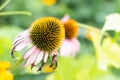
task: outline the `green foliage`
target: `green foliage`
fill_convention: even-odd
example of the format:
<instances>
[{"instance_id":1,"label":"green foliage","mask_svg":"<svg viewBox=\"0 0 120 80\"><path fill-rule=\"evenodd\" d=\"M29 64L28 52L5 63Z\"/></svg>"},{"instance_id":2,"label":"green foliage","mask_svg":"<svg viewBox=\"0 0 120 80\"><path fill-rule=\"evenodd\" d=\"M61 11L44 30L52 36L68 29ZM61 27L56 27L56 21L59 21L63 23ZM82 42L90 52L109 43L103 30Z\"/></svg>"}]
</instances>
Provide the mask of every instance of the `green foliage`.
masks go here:
<instances>
[{"instance_id":1,"label":"green foliage","mask_svg":"<svg viewBox=\"0 0 120 80\"><path fill-rule=\"evenodd\" d=\"M93 35L91 35L93 40L92 40L96 51L97 61L98 59L98 64L101 69L106 70L108 66L113 66L117 68L120 68L120 62L119 64L120 59L119 55L120 57L119 51L120 53L120 47L116 42L112 40L112 38L108 36L104 38L103 39L102 44L100 44L101 40L102 39L100 39L102 34L96 33L92 32L94 33L90 33Z\"/></svg>"},{"instance_id":2,"label":"green foliage","mask_svg":"<svg viewBox=\"0 0 120 80\"><path fill-rule=\"evenodd\" d=\"M117 26L114 27L115 24L119 25L120 21L120 20L119 16L117 20L115 17L115 20L109 23L106 23L105 16L113 12L120 12L120 0L63 0L58 0L56 4L52 6L47 6L41 2L43 1L41 0L11 0L11 4L7 5L8 4L10 0L5 0L7 1L4 5L0 6L0 15L2 14L1 13L5 15L0 17L0 61L9 61L15 69L10 68L13 74L14 74L15 80L67 80L119 80L120 78L119 76L120 72L120 32L118 26L116 27ZM33 20L37 19L40 17L49 16L53 16L57 17L61 19L65 14L69 14L72 18L79 22L86 23L81 25L78 22L79 26L85 28L85 30L80 29L80 33L78 37L81 44L81 49L80 53L78 53L76 57L73 58L72 56L68 57L63 57L59 56L57 69L51 73L35 72L33 68L33 71L28 68L24 68L22 67L24 63L24 62L19 65L16 66L16 62L21 58L23 54L20 52L16 52L15 56L17 57L14 60L10 55L12 47L13 47L13 43L18 34L24 30L22 29L28 28ZM20 12L16 12L13 14L27 14L25 13L20 13L22 11L30 11L33 15L34 16L16 15L12 15L6 16L6 12L5 14L4 12L14 11L15 10L21 11ZM86 34L88 30L92 30L90 32L91 39L87 40L86 38ZM102 30L98 29L96 27L85 25L88 24L96 25L99 28L103 26ZM110 34L105 31L111 31L109 30L114 31L114 34L110 32ZM0 4L4 3L4 0L0 0ZM109 26L111 24L114 26ZM17 26L12 26L12 25L16 25Z\"/></svg>"},{"instance_id":3,"label":"green foliage","mask_svg":"<svg viewBox=\"0 0 120 80\"><path fill-rule=\"evenodd\" d=\"M22 16L18 15L8 16L1 19L0 20L5 21L3 20L10 19L6 22L8 23L18 25L24 28L27 28L33 20L37 19L41 17L48 16L54 16L60 18L61 18L66 14L70 14L70 16L76 20L84 23L96 25L101 28L102 24L103 25L105 18L105 16L111 13L115 12L120 11L119 4L119 0L63 0L65 1L61 0L57 0L57 3L55 5L51 6L47 6L42 3L42 0L29 0L31 1L27 0L21 1L12 0L10 4L3 9L3 11L11 11L16 10L29 11L35 16L30 17L26 16ZM17 8L16 6L17 4Z\"/></svg>"},{"instance_id":4,"label":"green foliage","mask_svg":"<svg viewBox=\"0 0 120 80\"><path fill-rule=\"evenodd\" d=\"M11 49L13 45L11 44L13 44L13 40L16 36L21 30L21 29L14 26L8 26L10 27L6 26L2 26L2 28L0 28L0 60L6 60L11 61L12 59L10 53L11 53Z\"/></svg>"},{"instance_id":5,"label":"green foliage","mask_svg":"<svg viewBox=\"0 0 120 80\"><path fill-rule=\"evenodd\" d=\"M21 75L15 76L15 80L24 80L28 79L29 80L34 80L32 79L37 80L45 80L45 79L48 74L23 74L25 75Z\"/></svg>"},{"instance_id":6,"label":"green foliage","mask_svg":"<svg viewBox=\"0 0 120 80\"><path fill-rule=\"evenodd\" d=\"M74 59L70 57L66 58L60 58L59 61L59 66L55 72L47 77L47 80L105 80L107 79L112 80L116 80L117 78L112 75L111 72L107 71L102 71L104 70L99 69L96 63L95 57L94 57L90 55L84 55L82 56L78 59Z\"/></svg>"}]
</instances>

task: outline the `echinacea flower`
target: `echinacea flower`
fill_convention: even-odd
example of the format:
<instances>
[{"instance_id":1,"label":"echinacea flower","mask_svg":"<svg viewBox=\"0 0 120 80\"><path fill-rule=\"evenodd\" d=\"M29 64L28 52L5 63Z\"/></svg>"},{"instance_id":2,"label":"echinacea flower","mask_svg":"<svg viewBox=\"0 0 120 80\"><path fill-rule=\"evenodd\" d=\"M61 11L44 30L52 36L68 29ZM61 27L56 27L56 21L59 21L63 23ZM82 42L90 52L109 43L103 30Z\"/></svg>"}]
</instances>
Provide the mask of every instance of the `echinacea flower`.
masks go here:
<instances>
[{"instance_id":1,"label":"echinacea flower","mask_svg":"<svg viewBox=\"0 0 120 80\"><path fill-rule=\"evenodd\" d=\"M52 60L50 66L51 68L54 64L56 66L55 69L57 66L57 61L58 51L57 51L60 47L63 42L65 36L64 29L64 28L60 20L56 18L52 17L46 17L39 19L33 22L32 24L28 30L26 30L20 34L19 34L14 43L14 46L12 50L12 54L13 56L13 52L22 50L24 48L30 43L31 43L34 45L25 53L24 58L26 61L25 65L24 65L25 67L29 65L31 65L31 67L33 67L39 64L40 62L41 64L41 65L38 70L38 71L42 69L42 68L46 63L48 59L48 58L52 56Z\"/></svg>"},{"instance_id":2,"label":"echinacea flower","mask_svg":"<svg viewBox=\"0 0 120 80\"><path fill-rule=\"evenodd\" d=\"M12 74L9 70L11 64L9 62L5 61L0 61L0 80L13 80L14 79Z\"/></svg>"},{"instance_id":3,"label":"echinacea flower","mask_svg":"<svg viewBox=\"0 0 120 80\"><path fill-rule=\"evenodd\" d=\"M51 6L55 4L56 2L56 0L43 0L43 3L48 6Z\"/></svg>"},{"instance_id":4,"label":"echinacea flower","mask_svg":"<svg viewBox=\"0 0 120 80\"><path fill-rule=\"evenodd\" d=\"M77 38L79 31L78 25L76 21L72 19L69 19L69 16L67 15L62 18L62 22L64 26L65 30L65 39L63 44L60 50L60 55L63 56L73 56L73 58L76 54L76 53L80 51L80 44Z\"/></svg>"}]
</instances>

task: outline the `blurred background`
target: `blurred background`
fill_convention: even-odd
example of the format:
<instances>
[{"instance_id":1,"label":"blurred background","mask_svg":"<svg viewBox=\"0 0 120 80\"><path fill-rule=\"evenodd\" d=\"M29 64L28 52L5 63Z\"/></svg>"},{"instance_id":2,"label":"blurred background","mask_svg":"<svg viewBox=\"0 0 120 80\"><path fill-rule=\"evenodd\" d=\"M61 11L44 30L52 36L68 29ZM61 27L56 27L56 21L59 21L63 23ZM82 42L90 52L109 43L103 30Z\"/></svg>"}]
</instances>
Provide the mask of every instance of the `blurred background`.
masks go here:
<instances>
[{"instance_id":1,"label":"blurred background","mask_svg":"<svg viewBox=\"0 0 120 80\"><path fill-rule=\"evenodd\" d=\"M51 16L58 17L60 20L64 15L69 14L71 18L76 20L78 22L90 25L95 26L100 29L103 27L105 21L105 17L109 14L114 13L120 13L120 0L50 0L50 2L45 2L45 0L11 0L11 2L2 10L0 12L13 11L27 11L32 13L32 16L22 15L8 15L0 16L0 60L2 61L6 60L14 64L14 60L11 58L10 54L13 44L13 42L16 36L21 32L29 27L33 21L39 18L47 16ZM28 71L23 71L19 68L13 72L15 79L16 80L33 80L34 77L34 80L120 80L120 69L113 66L109 66L107 70L103 70L98 68L97 65L95 49L93 46L92 42L87 39L85 33L86 35L85 30L84 30L80 28L80 32L78 38L81 44L81 48L80 51L75 58L71 57L59 57L58 64L59 62L58 67L54 72L50 73L43 73L35 74L34 72ZM4 0L0 0L0 6L6 1ZM110 32L111 36L115 35L113 33L115 32Z\"/></svg>"}]
</instances>

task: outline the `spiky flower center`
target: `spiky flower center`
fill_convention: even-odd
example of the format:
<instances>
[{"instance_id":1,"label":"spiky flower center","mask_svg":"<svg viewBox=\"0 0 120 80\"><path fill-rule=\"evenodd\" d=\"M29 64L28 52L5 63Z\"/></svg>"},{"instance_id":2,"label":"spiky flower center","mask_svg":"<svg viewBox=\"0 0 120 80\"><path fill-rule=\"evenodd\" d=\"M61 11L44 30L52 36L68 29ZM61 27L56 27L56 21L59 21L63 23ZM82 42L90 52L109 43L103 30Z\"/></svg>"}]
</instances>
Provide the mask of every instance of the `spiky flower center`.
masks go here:
<instances>
[{"instance_id":1,"label":"spiky flower center","mask_svg":"<svg viewBox=\"0 0 120 80\"><path fill-rule=\"evenodd\" d=\"M40 19L39 19L33 22L33 24L31 26L30 33L30 37L34 45L35 45L42 50L51 52L52 51L53 51L59 48L62 43L64 39L64 37L65 35L63 26L59 19L52 17L45 17Z\"/></svg>"},{"instance_id":2,"label":"spiky flower center","mask_svg":"<svg viewBox=\"0 0 120 80\"><path fill-rule=\"evenodd\" d=\"M78 32L79 28L78 30L78 25L76 21L71 19L69 20L64 23L65 33L65 37L69 39L70 39L74 38L78 36Z\"/></svg>"}]
</instances>

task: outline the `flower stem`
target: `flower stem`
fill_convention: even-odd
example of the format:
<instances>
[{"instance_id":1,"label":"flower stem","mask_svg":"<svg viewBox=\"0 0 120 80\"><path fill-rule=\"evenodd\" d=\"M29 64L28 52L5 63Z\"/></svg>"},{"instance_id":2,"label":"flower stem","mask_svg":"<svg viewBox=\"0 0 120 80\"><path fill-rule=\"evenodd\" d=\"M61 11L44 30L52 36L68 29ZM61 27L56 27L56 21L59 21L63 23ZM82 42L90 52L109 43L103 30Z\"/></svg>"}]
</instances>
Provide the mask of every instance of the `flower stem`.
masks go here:
<instances>
[{"instance_id":1,"label":"flower stem","mask_svg":"<svg viewBox=\"0 0 120 80\"><path fill-rule=\"evenodd\" d=\"M30 16L33 15L29 12L23 11L11 11L7 12L0 12L0 16L9 15L16 15L14 14L19 15L26 15Z\"/></svg>"},{"instance_id":2,"label":"flower stem","mask_svg":"<svg viewBox=\"0 0 120 80\"><path fill-rule=\"evenodd\" d=\"M0 12L5 6L6 8L7 4L12 0L6 0L0 7Z\"/></svg>"},{"instance_id":3,"label":"flower stem","mask_svg":"<svg viewBox=\"0 0 120 80\"><path fill-rule=\"evenodd\" d=\"M24 58L23 57L21 58L12 66L10 70L13 72L16 68L18 66L24 61Z\"/></svg>"},{"instance_id":4,"label":"flower stem","mask_svg":"<svg viewBox=\"0 0 120 80\"><path fill-rule=\"evenodd\" d=\"M104 35L109 37L111 36L106 32L103 32L103 31L93 26L90 26L82 23L78 23L79 26L88 30L92 30L101 34L105 34Z\"/></svg>"}]
</instances>

